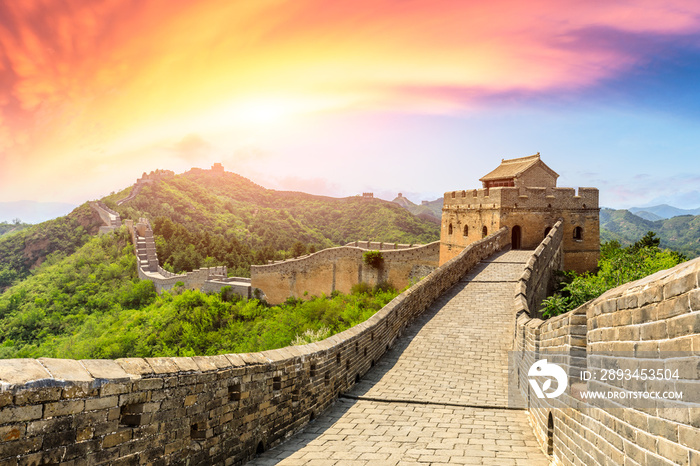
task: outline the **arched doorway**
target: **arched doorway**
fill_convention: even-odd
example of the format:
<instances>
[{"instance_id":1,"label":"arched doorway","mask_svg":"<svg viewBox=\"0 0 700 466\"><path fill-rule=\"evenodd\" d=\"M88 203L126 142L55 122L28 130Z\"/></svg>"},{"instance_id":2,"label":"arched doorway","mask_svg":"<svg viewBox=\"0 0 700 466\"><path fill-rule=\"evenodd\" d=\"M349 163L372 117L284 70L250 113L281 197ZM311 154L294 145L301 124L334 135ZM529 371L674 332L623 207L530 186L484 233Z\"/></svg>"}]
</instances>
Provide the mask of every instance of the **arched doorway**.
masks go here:
<instances>
[{"instance_id":1,"label":"arched doorway","mask_svg":"<svg viewBox=\"0 0 700 466\"><path fill-rule=\"evenodd\" d=\"M521 227L517 225L513 226L512 230L511 241L511 249L515 250L516 249L521 249Z\"/></svg>"}]
</instances>

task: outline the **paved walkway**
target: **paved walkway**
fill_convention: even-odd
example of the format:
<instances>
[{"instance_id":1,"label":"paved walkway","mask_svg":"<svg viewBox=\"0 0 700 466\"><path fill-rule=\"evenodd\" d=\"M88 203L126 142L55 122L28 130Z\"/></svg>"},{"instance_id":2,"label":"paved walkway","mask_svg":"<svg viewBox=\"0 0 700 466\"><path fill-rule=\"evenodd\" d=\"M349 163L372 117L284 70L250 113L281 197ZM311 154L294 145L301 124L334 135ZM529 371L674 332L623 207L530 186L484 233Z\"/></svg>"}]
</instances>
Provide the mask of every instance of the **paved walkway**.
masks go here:
<instances>
[{"instance_id":1,"label":"paved walkway","mask_svg":"<svg viewBox=\"0 0 700 466\"><path fill-rule=\"evenodd\" d=\"M515 283L532 251L510 251L495 255L478 266L448 292L408 329L406 334L351 391L322 416L289 440L255 459L249 465L349 465L466 464L508 465L548 465L549 461L539 448L527 420L527 412L521 409L508 409L508 381L507 354L513 334L512 302Z\"/></svg>"}]
</instances>

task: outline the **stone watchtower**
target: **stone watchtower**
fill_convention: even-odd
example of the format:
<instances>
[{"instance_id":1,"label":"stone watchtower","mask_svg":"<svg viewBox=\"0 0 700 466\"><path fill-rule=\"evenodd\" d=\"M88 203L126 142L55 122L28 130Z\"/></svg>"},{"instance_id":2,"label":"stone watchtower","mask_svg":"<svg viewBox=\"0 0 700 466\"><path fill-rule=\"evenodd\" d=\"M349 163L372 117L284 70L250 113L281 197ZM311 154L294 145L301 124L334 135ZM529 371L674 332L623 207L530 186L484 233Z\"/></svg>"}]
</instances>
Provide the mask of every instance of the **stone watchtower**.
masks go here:
<instances>
[{"instance_id":1,"label":"stone watchtower","mask_svg":"<svg viewBox=\"0 0 700 466\"><path fill-rule=\"evenodd\" d=\"M558 188L555 183L559 175L542 162L539 153L532 156L505 160L494 170L481 178L484 188L478 189L446 192L444 198L441 232L440 265L454 257L468 245L506 226L510 229L512 249L535 249L559 219L563 219L564 236L563 243L564 269L581 272L595 269L600 254L598 188L578 188L578 195L573 188Z\"/></svg>"}]
</instances>

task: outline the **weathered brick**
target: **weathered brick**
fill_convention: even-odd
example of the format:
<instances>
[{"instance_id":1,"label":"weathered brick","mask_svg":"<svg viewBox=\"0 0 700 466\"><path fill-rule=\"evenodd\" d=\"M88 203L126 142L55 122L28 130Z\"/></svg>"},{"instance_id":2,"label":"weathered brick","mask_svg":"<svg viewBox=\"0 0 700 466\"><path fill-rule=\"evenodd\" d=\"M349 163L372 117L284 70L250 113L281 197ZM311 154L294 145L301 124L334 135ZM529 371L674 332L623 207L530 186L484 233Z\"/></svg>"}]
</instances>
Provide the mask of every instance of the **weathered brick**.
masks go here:
<instances>
[{"instance_id":1,"label":"weathered brick","mask_svg":"<svg viewBox=\"0 0 700 466\"><path fill-rule=\"evenodd\" d=\"M23 436L26 432L26 428L24 424L16 424L14 425L0 426L0 442L6 442L16 440Z\"/></svg>"},{"instance_id":2,"label":"weathered brick","mask_svg":"<svg viewBox=\"0 0 700 466\"><path fill-rule=\"evenodd\" d=\"M694 273L687 273L684 275L674 279L663 286L664 299L668 299L690 291L696 286L696 278Z\"/></svg>"},{"instance_id":3,"label":"weathered brick","mask_svg":"<svg viewBox=\"0 0 700 466\"><path fill-rule=\"evenodd\" d=\"M640 327L640 338L643 340L658 340L667 338L667 323L664 321L652 322L654 323L642 324Z\"/></svg>"},{"instance_id":4,"label":"weathered brick","mask_svg":"<svg viewBox=\"0 0 700 466\"><path fill-rule=\"evenodd\" d=\"M657 312L657 318L660 319L669 319L668 318L689 312L690 308L688 295L684 295L677 298L665 300L658 305Z\"/></svg>"},{"instance_id":5,"label":"weathered brick","mask_svg":"<svg viewBox=\"0 0 700 466\"><path fill-rule=\"evenodd\" d=\"M114 383L110 382L103 385L100 389L100 396L102 397L119 394L126 393L130 391L130 383Z\"/></svg>"},{"instance_id":6,"label":"weathered brick","mask_svg":"<svg viewBox=\"0 0 700 466\"><path fill-rule=\"evenodd\" d=\"M683 315L670 319L666 322L668 330L668 337L673 338L700 333L700 313L693 313L691 314Z\"/></svg>"},{"instance_id":7,"label":"weathered brick","mask_svg":"<svg viewBox=\"0 0 700 466\"><path fill-rule=\"evenodd\" d=\"M104 396L96 398L85 400L85 411L101 410L103 409L115 407L118 405L118 396Z\"/></svg>"},{"instance_id":8,"label":"weathered brick","mask_svg":"<svg viewBox=\"0 0 700 466\"><path fill-rule=\"evenodd\" d=\"M12 406L5 407L0 410L0 425L3 424L32 420L41 418L43 413L43 409L42 405L34 405L32 406L22 406L18 407Z\"/></svg>"},{"instance_id":9,"label":"weathered brick","mask_svg":"<svg viewBox=\"0 0 700 466\"><path fill-rule=\"evenodd\" d=\"M0 443L0 458L3 458L13 456L25 455L29 453L33 453L37 451L41 448L42 441L42 437L33 437Z\"/></svg>"},{"instance_id":10,"label":"weathered brick","mask_svg":"<svg viewBox=\"0 0 700 466\"><path fill-rule=\"evenodd\" d=\"M102 442L102 447L105 449L121 444L131 439L132 433L131 429L124 429L126 430L121 430L114 433L105 435Z\"/></svg>"},{"instance_id":11,"label":"weathered brick","mask_svg":"<svg viewBox=\"0 0 700 466\"><path fill-rule=\"evenodd\" d=\"M45 387L37 389L23 390L15 394L14 401L15 405L37 404L49 401L55 401L61 398L61 387Z\"/></svg>"},{"instance_id":12,"label":"weathered brick","mask_svg":"<svg viewBox=\"0 0 700 466\"><path fill-rule=\"evenodd\" d=\"M163 388L164 383L162 378L147 378L138 380L133 383L133 391L150 390L158 390Z\"/></svg>"},{"instance_id":13,"label":"weathered brick","mask_svg":"<svg viewBox=\"0 0 700 466\"><path fill-rule=\"evenodd\" d=\"M74 401L63 401L51 403L46 403L44 406L44 418L48 418L78 413L83 411L85 403L81 400L76 400Z\"/></svg>"},{"instance_id":14,"label":"weathered brick","mask_svg":"<svg viewBox=\"0 0 700 466\"><path fill-rule=\"evenodd\" d=\"M69 430L64 432L44 434L43 438L42 449L51 449L75 443L76 437L76 430Z\"/></svg>"},{"instance_id":15,"label":"weathered brick","mask_svg":"<svg viewBox=\"0 0 700 466\"><path fill-rule=\"evenodd\" d=\"M658 454L665 459L677 464L688 464L688 458L689 454L688 449L676 443L671 442L664 439L659 439L658 446Z\"/></svg>"},{"instance_id":16,"label":"weathered brick","mask_svg":"<svg viewBox=\"0 0 700 466\"><path fill-rule=\"evenodd\" d=\"M27 436L39 436L54 432L63 432L69 430L73 427L73 418L69 416L55 418L38 420L27 423Z\"/></svg>"},{"instance_id":17,"label":"weathered brick","mask_svg":"<svg viewBox=\"0 0 700 466\"><path fill-rule=\"evenodd\" d=\"M63 459L65 451L65 447L61 447L50 449L47 447L43 447L42 451L21 457L18 462L18 466L30 466L48 464L64 464L60 461Z\"/></svg>"}]
</instances>

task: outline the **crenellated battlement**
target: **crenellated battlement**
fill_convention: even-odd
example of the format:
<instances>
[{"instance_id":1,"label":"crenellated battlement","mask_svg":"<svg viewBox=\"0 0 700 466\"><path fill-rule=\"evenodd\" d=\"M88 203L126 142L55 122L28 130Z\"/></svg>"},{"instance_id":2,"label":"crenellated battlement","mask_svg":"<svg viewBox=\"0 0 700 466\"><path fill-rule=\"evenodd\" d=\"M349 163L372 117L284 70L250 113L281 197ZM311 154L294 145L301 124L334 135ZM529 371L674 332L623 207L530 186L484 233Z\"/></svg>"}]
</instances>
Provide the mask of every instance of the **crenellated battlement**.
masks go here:
<instances>
[{"instance_id":1,"label":"crenellated battlement","mask_svg":"<svg viewBox=\"0 0 700 466\"><path fill-rule=\"evenodd\" d=\"M506 208L529 209L551 208L556 209L598 209L599 192L597 188L583 187L578 188L578 193L574 188L558 187L497 187L445 192L443 209L447 210L464 208L469 209L493 209Z\"/></svg>"}]
</instances>

